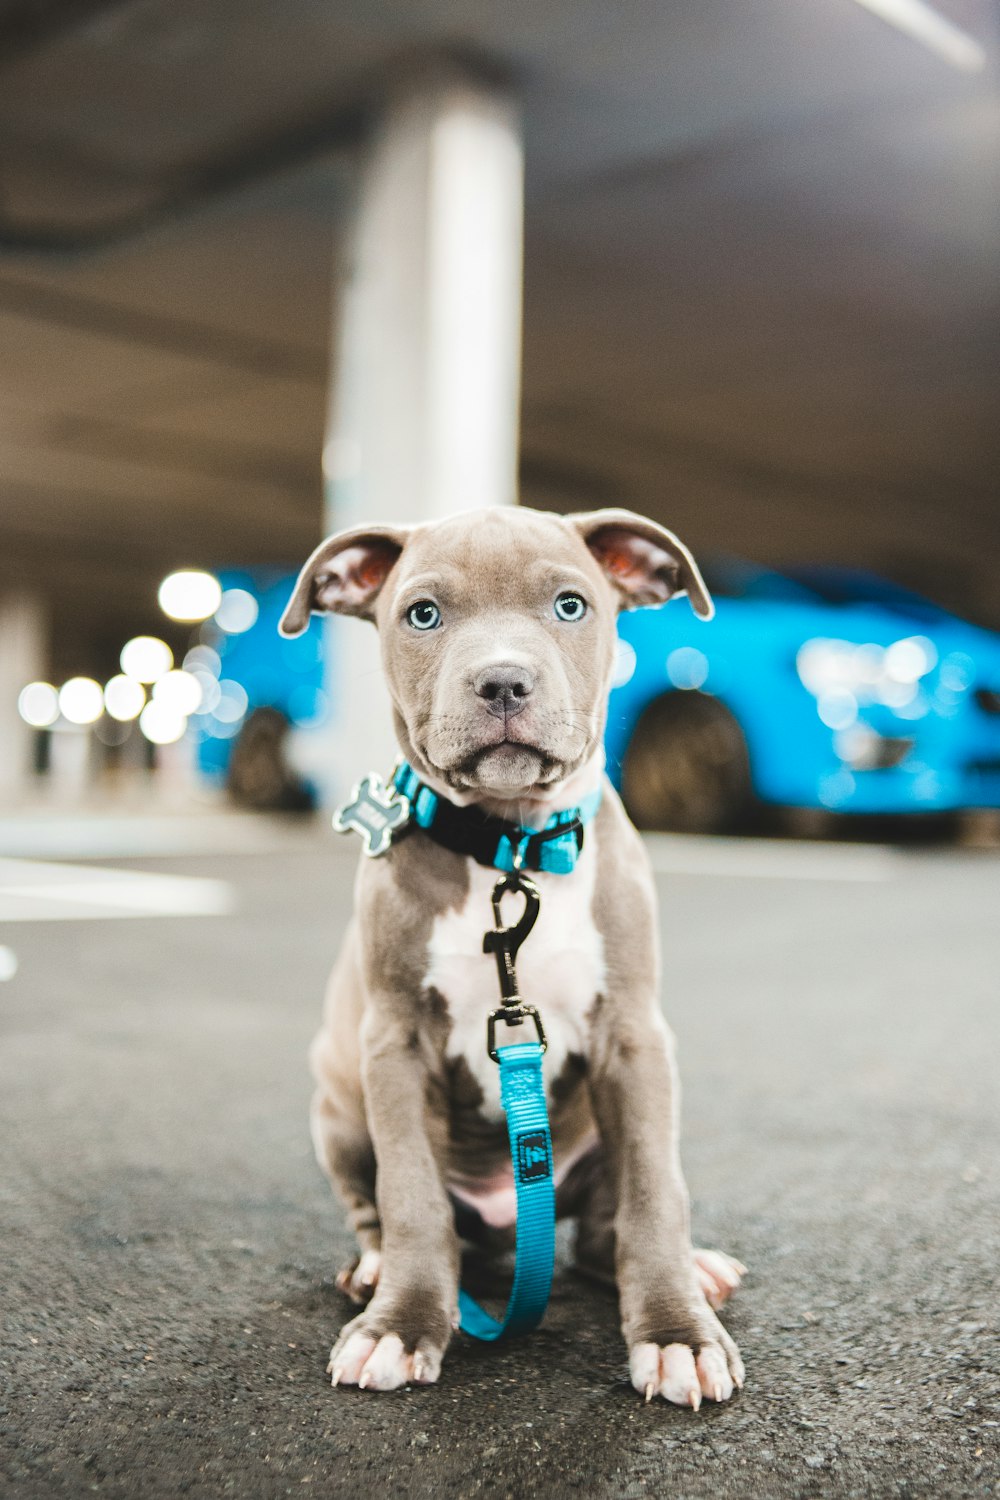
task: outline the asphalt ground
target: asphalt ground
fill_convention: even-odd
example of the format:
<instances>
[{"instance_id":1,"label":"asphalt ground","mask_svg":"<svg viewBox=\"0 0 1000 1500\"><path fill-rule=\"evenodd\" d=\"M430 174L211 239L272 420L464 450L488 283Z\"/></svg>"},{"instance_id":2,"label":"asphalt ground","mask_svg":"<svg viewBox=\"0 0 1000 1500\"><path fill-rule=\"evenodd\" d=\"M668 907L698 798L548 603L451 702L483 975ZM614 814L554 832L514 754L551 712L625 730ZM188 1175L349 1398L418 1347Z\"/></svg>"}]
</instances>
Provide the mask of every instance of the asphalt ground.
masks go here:
<instances>
[{"instance_id":1,"label":"asphalt ground","mask_svg":"<svg viewBox=\"0 0 1000 1500\"><path fill-rule=\"evenodd\" d=\"M683 1151L698 1242L734 1252L752 1271L726 1318L747 1359L748 1387L728 1405L689 1411L642 1403L629 1386L613 1297L561 1267L545 1326L530 1338L495 1348L454 1341L439 1386L384 1395L330 1388L324 1370L333 1336L350 1309L332 1281L351 1244L308 1144L305 1049L317 1019L325 974L347 916L354 859L339 841L314 834L270 841L254 852L111 861L111 868L231 882L234 910L215 914L8 921L0 936L20 961L16 977L0 986L1 1461L3 1496L262 1497L327 1493L348 1496L962 1496L1000 1494L1000 1343L997 1338L1000 857L995 853L666 842L656 847L664 928L666 1010L678 1036L685 1091Z\"/></svg>"}]
</instances>

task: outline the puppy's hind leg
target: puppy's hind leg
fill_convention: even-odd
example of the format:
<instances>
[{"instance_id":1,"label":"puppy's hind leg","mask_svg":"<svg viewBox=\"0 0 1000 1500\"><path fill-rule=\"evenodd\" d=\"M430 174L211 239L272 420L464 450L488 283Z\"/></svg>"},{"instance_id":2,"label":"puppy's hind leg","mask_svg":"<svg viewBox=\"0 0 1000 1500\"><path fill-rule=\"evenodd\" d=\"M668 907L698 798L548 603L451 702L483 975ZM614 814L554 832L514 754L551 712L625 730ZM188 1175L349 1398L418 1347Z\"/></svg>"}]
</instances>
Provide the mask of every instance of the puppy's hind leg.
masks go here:
<instances>
[{"instance_id":1,"label":"puppy's hind leg","mask_svg":"<svg viewBox=\"0 0 1000 1500\"><path fill-rule=\"evenodd\" d=\"M557 1201L560 1212L578 1216L574 1244L574 1265L579 1274L611 1286L615 1286L615 1198L603 1152L597 1149L571 1170ZM561 1201L565 1194L565 1211Z\"/></svg>"},{"instance_id":2,"label":"puppy's hind leg","mask_svg":"<svg viewBox=\"0 0 1000 1500\"><path fill-rule=\"evenodd\" d=\"M692 1252L698 1281L709 1305L717 1312L737 1289L748 1269L740 1261L721 1251L702 1249L695 1247Z\"/></svg>"},{"instance_id":3,"label":"puppy's hind leg","mask_svg":"<svg viewBox=\"0 0 1000 1500\"><path fill-rule=\"evenodd\" d=\"M346 1208L349 1222L357 1238L360 1253L337 1274L337 1286L360 1305L368 1301L376 1288L381 1267L381 1229L375 1201L375 1155L364 1119L338 1105L320 1085L313 1096L310 1119L314 1147L320 1164Z\"/></svg>"},{"instance_id":4,"label":"puppy's hind leg","mask_svg":"<svg viewBox=\"0 0 1000 1500\"><path fill-rule=\"evenodd\" d=\"M597 1151L580 1163L564 1184L570 1195L565 1212L579 1215L574 1254L576 1269L582 1274L607 1284L615 1284L615 1197L603 1153ZM692 1252L697 1281L710 1306L717 1312L739 1286L747 1268L740 1262L722 1251L696 1248Z\"/></svg>"},{"instance_id":5,"label":"puppy's hind leg","mask_svg":"<svg viewBox=\"0 0 1000 1500\"><path fill-rule=\"evenodd\" d=\"M346 1208L349 1222L359 1241L359 1255L339 1273L336 1284L358 1303L365 1303L374 1293L381 1266L381 1228L375 1202L376 1162L367 1122L362 1083L359 1038L364 999L356 923L351 922L327 985L323 1022L310 1047L310 1069L317 1084L310 1110L311 1132L317 1159Z\"/></svg>"}]
</instances>

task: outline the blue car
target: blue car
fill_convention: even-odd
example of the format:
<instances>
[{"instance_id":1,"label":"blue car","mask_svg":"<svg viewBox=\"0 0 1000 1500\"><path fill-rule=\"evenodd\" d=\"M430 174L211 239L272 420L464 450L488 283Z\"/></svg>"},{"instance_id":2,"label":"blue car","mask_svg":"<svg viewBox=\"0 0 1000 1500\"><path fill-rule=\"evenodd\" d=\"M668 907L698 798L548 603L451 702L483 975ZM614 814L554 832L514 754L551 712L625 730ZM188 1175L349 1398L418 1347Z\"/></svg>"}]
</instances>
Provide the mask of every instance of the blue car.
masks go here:
<instances>
[{"instance_id":1,"label":"blue car","mask_svg":"<svg viewBox=\"0 0 1000 1500\"><path fill-rule=\"evenodd\" d=\"M847 570L817 569L781 574L730 561L704 570L718 610L713 622L700 623L682 603L622 615L616 687L612 691L606 741L609 772L639 826L686 831L720 831L737 828L760 807L791 807L864 814L912 814L1000 806L1000 636L962 620L880 578Z\"/></svg>"}]
</instances>

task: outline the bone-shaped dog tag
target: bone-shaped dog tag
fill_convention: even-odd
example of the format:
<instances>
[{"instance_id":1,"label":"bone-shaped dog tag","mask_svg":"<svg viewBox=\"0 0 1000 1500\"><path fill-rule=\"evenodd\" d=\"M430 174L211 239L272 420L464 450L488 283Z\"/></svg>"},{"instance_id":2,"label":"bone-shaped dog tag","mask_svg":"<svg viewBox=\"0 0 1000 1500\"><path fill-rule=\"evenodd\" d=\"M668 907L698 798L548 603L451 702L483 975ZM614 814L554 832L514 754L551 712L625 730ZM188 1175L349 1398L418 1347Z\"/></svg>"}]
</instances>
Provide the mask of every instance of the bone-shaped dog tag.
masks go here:
<instances>
[{"instance_id":1,"label":"bone-shaped dog tag","mask_svg":"<svg viewBox=\"0 0 1000 1500\"><path fill-rule=\"evenodd\" d=\"M362 838L366 855L376 857L386 852L390 847L394 836L407 826L411 817L409 800L391 787L386 787L379 775L371 773L360 781L353 790L350 799L339 807L333 815L333 828L338 832L357 832Z\"/></svg>"}]
</instances>

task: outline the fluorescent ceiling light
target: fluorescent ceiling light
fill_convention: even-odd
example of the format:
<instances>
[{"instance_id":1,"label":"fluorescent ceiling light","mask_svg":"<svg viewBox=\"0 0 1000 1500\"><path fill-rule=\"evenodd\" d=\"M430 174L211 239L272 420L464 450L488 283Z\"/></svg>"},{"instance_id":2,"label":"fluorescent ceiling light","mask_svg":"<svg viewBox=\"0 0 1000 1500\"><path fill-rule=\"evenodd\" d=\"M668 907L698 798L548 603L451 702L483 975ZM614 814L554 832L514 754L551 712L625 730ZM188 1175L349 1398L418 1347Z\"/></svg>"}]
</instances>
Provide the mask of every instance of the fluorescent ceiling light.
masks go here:
<instances>
[{"instance_id":1,"label":"fluorescent ceiling light","mask_svg":"<svg viewBox=\"0 0 1000 1500\"><path fill-rule=\"evenodd\" d=\"M980 43L953 24L923 0L855 0L858 4L929 48L954 66L967 71L978 71L986 65L986 53Z\"/></svg>"}]
</instances>

